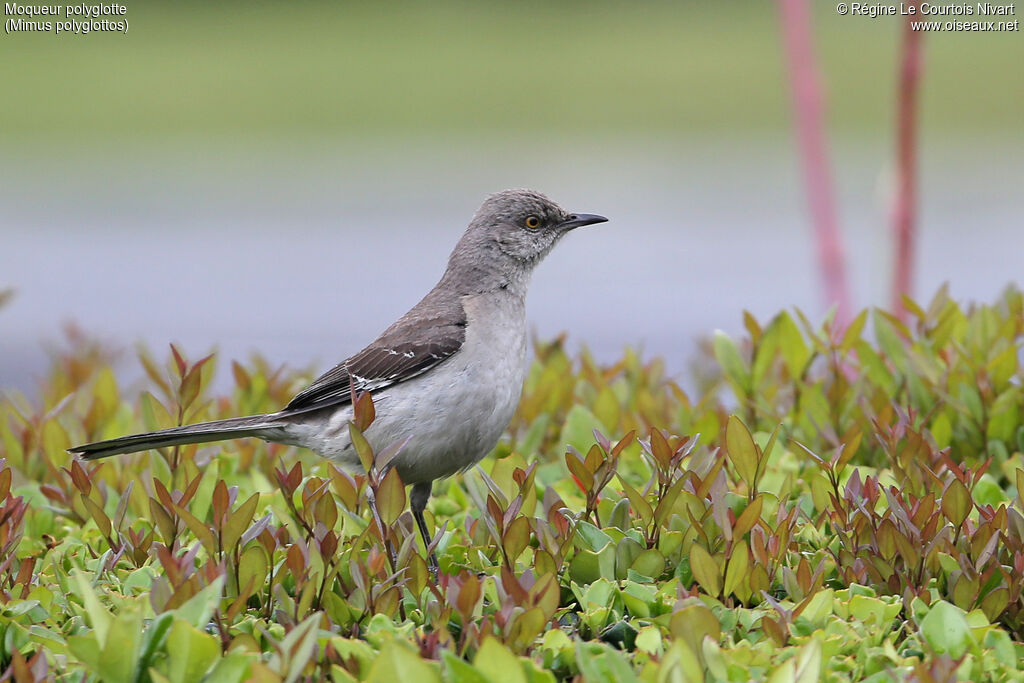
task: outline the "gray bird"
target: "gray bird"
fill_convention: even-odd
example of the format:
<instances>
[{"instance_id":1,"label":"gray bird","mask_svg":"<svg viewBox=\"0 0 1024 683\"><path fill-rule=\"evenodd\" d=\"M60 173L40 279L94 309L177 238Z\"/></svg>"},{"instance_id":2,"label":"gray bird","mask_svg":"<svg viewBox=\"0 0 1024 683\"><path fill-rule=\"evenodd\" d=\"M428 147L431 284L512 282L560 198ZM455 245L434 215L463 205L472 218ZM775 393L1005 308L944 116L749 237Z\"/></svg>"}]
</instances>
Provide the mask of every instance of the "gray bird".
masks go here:
<instances>
[{"instance_id":1,"label":"gray bird","mask_svg":"<svg viewBox=\"0 0 1024 683\"><path fill-rule=\"evenodd\" d=\"M404 484L411 485L410 506L426 547L432 543L423 515L434 481L471 468L494 448L517 407L526 370L525 298L533 269L564 235L574 228L607 221L604 216L567 212L539 192L521 189L498 192L485 200L449 257L447 268L437 285L416 305L363 350L326 372L276 413L226 419L129 436L73 447L69 451L89 460L150 449L247 437L307 448L355 473L363 470L347 431L353 418L352 389L372 393L377 416L364 434L375 453L400 442L406 443L388 465L396 468Z\"/></svg>"}]
</instances>

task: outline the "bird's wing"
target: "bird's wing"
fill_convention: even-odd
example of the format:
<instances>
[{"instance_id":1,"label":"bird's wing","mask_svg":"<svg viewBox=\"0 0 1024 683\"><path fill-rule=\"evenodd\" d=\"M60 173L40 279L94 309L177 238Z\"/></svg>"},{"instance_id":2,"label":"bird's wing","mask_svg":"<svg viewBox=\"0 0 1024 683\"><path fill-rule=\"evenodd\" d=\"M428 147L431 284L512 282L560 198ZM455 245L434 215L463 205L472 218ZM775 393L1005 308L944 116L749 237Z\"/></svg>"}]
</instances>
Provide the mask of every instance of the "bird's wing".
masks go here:
<instances>
[{"instance_id":1,"label":"bird's wing","mask_svg":"<svg viewBox=\"0 0 1024 683\"><path fill-rule=\"evenodd\" d=\"M374 392L415 377L429 370L454 354L461 348L465 338L465 315L460 304L456 311L450 310L431 317L406 316L382 334L377 340L355 355L326 372L293 398L282 412L300 412L352 402L351 390Z\"/></svg>"}]
</instances>

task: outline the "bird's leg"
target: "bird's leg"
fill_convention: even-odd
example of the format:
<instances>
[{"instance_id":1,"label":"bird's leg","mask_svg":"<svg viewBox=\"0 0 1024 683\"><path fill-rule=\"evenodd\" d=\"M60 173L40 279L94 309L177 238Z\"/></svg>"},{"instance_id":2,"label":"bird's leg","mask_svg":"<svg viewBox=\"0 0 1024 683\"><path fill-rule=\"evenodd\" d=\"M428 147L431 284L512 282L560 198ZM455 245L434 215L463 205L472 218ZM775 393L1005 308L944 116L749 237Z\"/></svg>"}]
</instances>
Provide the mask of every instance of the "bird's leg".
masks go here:
<instances>
[{"instance_id":1,"label":"bird's leg","mask_svg":"<svg viewBox=\"0 0 1024 683\"><path fill-rule=\"evenodd\" d=\"M422 537L424 544L425 550L429 552L429 561L431 569L436 573L439 567L436 555L431 548L432 540L427 528L424 516L424 511L431 494L432 482L419 482L412 486L410 497L410 507Z\"/></svg>"}]
</instances>

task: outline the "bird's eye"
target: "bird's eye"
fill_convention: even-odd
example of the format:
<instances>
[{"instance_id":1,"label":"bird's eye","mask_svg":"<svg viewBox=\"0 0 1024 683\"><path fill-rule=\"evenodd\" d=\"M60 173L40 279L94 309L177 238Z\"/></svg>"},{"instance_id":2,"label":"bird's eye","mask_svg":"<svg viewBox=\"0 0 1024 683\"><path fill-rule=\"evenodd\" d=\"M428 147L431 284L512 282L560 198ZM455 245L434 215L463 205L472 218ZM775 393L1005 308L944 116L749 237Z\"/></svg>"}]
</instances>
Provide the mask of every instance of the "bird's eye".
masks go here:
<instances>
[{"instance_id":1,"label":"bird's eye","mask_svg":"<svg viewBox=\"0 0 1024 683\"><path fill-rule=\"evenodd\" d=\"M530 229L536 229L540 226L541 222L537 216L531 215L526 218L525 223L526 227Z\"/></svg>"}]
</instances>

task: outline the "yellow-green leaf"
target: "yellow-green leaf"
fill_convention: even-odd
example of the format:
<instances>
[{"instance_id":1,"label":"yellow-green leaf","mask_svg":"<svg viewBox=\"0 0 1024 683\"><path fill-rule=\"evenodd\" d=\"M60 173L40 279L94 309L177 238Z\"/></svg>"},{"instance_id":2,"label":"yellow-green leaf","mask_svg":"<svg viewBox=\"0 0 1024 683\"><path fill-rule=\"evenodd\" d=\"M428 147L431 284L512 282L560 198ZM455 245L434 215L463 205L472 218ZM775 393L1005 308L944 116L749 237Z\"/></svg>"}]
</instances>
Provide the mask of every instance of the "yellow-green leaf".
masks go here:
<instances>
[{"instance_id":1,"label":"yellow-green leaf","mask_svg":"<svg viewBox=\"0 0 1024 683\"><path fill-rule=\"evenodd\" d=\"M712 597L718 597L721 593L721 572L717 564L708 551L698 544L694 543L689 553L691 572L702 588Z\"/></svg>"},{"instance_id":2,"label":"yellow-green leaf","mask_svg":"<svg viewBox=\"0 0 1024 683\"><path fill-rule=\"evenodd\" d=\"M726 447L729 458L741 479L750 487L754 486L758 467L759 457L756 446L747 428L737 416L731 415L728 421L726 431Z\"/></svg>"}]
</instances>

